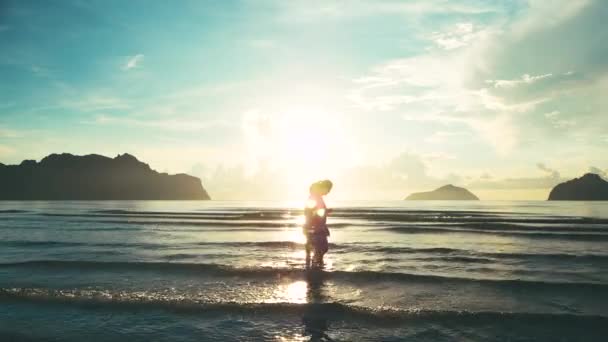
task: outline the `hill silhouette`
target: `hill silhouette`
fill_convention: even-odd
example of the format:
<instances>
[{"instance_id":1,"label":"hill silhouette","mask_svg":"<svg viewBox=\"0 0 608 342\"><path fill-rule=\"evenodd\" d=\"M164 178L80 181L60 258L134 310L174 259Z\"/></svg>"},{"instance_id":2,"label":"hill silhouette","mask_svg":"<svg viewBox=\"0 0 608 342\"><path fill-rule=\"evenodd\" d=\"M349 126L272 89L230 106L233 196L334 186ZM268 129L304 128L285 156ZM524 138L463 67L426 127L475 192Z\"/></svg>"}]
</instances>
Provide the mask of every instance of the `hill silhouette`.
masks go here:
<instances>
[{"instance_id":1,"label":"hill silhouette","mask_svg":"<svg viewBox=\"0 0 608 342\"><path fill-rule=\"evenodd\" d=\"M65 154L52 154L44 158L39 162L32 160L24 160L20 165L6 165L0 164L0 200L206 200L210 199L199 178L183 174L171 175L154 171L146 164L129 154L123 154L113 158L94 154L83 156Z\"/></svg>"},{"instance_id":2,"label":"hill silhouette","mask_svg":"<svg viewBox=\"0 0 608 342\"><path fill-rule=\"evenodd\" d=\"M588 173L581 177L573 179L559 184L554 187L550 193L548 200L569 200L574 201L578 200L587 201L608 200L608 182L602 179L599 175L592 173Z\"/></svg>"},{"instance_id":3,"label":"hill silhouette","mask_svg":"<svg viewBox=\"0 0 608 342\"><path fill-rule=\"evenodd\" d=\"M464 188L454 186L449 184L432 191L426 192L411 193L405 200L478 200L480 199L468 190Z\"/></svg>"}]
</instances>

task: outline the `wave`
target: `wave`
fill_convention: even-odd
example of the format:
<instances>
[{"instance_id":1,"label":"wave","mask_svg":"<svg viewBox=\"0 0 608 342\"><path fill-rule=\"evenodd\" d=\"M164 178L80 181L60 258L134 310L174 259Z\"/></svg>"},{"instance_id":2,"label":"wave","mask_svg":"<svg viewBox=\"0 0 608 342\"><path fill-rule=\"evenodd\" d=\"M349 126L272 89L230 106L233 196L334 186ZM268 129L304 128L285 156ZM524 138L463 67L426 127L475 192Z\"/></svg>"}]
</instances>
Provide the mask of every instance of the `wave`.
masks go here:
<instances>
[{"instance_id":1,"label":"wave","mask_svg":"<svg viewBox=\"0 0 608 342\"><path fill-rule=\"evenodd\" d=\"M471 211L442 211L420 210L384 210L376 208L336 208L332 214L332 217L364 220L377 222L381 221L388 222L417 222L415 221L442 223L449 222L483 224L499 223L522 224L608 224L608 219L573 216L549 216L543 215L506 212ZM228 208L224 210L217 210L198 212L144 211L114 210L94 210L87 213L42 213L39 215L50 216L104 217L135 217L196 219L207 218L217 220L279 220L292 219L302 214L302 209L248 209Z\"/></svg>"},{"instance_id":2,"label":"wave","mask_svg":"<svg viewBox=\"0 0 608 342\"><path fill-rule=\"evenodd\" d=\"M89 224L93 223L108 224L133 225L147 225L146 229L150 229L149 225L158 226L180 226L205 227L205 230L213 230L211 229L223 230L232 229L232 227L239 229L251 228L260 230L265 229L296 227L300 227L301 223L297 222L292 219L284 219L272 221L268 220L234 220L230 221L211 219L181 220L177 221L170 218L156 217L145 217L146 219L133 220L126 217L121 219L106 219L84 220L70 220L65 222L74 223L85 223ZM348 223L339 222L331 224L331 229L338 229L353 225ZM62 216L83 218L86 215L59 214ZM31 227L35 229L44 228L42 227ZM66 230L79 228L63 228ZM42 214L55 216L57 214ZM30 221L40 221L35 219L30 219ZM188 219L183 217L178 217L181 219ZM117 230L122 228L116 227ZM104 227L94 228L99 229Z\"/></svg>"},{"instance_id":3,"label":"wave","mask_svg":"<svg viewBox=\"0 0 608 342\"><path fill-rule=\"evenodd\" d=\"M398 219L410 217L422 217L440 219L502 219L510 217L514 217L518 220L539 220L551 222L566 220L574 220L583 221L587 220L608 222L608 219L604 219L576 216L551 216L535 213L510 212L506 211L482 211L460 210L415 210L400 208L396 208L392 210L385 210L374 208L369 208L369 210L364 210L353 208L337 208L331 216L346 216L366 218L372 217L376 219L380 218L387 219L393 218Z\"/></svg>"},{"instance_id":4,"label":"wave","mask_svg":"<svg viewBox=\"0 0 608 342\"><path fill-rule=\"evenodd\" d=\"M490 230L463 228L457 225L452 225L448 226L397 226L369 229L372 230L382 230L408 234L445 233L458 233L485 234L507 236L515 236L533 238L578 240L585 241L608 240L608 233L580 233L576 231L566 232L535 231L525 230Z\"/></svg>"},{"instance_id":5,"label":"wave","mask_svg":"<svg viewBox=\"0 0 608 342\"><path fill-rule=\"evenodd\" d=\"M411 258L403 259L394 259L398 261L411 260L441 261L461 263L499 263L505 259L532 260L545 260L551 262L608 262L608 255L596 254L539 253L484 252L441 247L435 248L425 248L378 246L366 243L329 243L332 253L344 254L349 253L373 253L379 256L386 255L415 255ZM256 241L212 242L205 241L199 242L175 243L168 244L141 242L93 242L59 241L0 240L0 246L10 247L35 248L91 247L96 248L136 248L172 250L178 250L204 247L222 250L226 250L226 254L233 252L232 248L274 249L278 250L285 249L296 250L305 248L302 242L288 241ZM187 254L191 256L198 255L207 255L206 251L198 254Z\"/></svg>"},{"instance_id":6,"label":"wave","mask_svg":"<svg viewBox=\"0 0 608 342\"><path fill-rule=\"evenodd\" d=\"M399 247L386 247L372 247L368 249L369 251L387 254L432 254L464 256L480 257L502 259L508 258L519 259L553 259L556 261L608 261L608 255L594 254L577 254L555 253L521 253L499 252L481 252L468 250L448 248L421 248Z\"/></svg>"},{"instance_id":7,"label":"wave","mask_svg":"<svg viewBox=\"0 0 608 342\"><path fill-rule=\"evenodd\" d=\"M139 217L161 218L198 219L231 220L281 220L293 218L302 213L298 212L296 213L288 211L270 212L249 212L230 210L232 211L217 211L195 212L172 212L150 211L136 211L114 210L100 210L87 213L40 213L40 215L45 216L74 217Z\"/></svg>"},{"instance_id":8,"label":"wave","mask_svg":"<svg viewBox=\"0 0 608 342\"><path fill-rule=\"evenodd\" d=\"M227 248L234 247L238 248L247 247L255 247L279 249L295 249L305 247L302 243L290 241L273 241L251 242L197 242L178 244L172 243L171 245L155 243L133 242L82 242L60 241L39 241L17 240L9 240L7 241L0 241L0 246L15 247L70 247L75 246L98 247L132 247L168 249L177 249L203 247ZM330 247L338 248L337 244L330 244Z\"/></svg>"},{"instance_id":9,"label":"wave","mask_svg":"<svg viewBox=\"0 0 608 342\"><path fill-rule=\"evenodd\" d=\"M111 242L103 242L99 243L89 242L56 241L40 241L18 240L9 240L7 241L0 241L0 246L15 247L34 247L39 248L50 247L79 247L83 246L90 247L135 247L158 248L171 248L171 246L162 244L146 243Z\"/></svg>"},{"instance_id":10,"label":"wave","mask_svg":"<svg viewBox=\"0 0 608 342\"><path fill-rule=\"evenodd\" d=\"M95 220L69 221L72 222L83 222L120 223L143 224L172 224L177 225L181 224L186 225L204 225L231 226L281 226L292 225L294 224L293 220L286 219L284 218L279 222L267 220L235 220L237 219L223 220L212 217L198 217L168 216L164 217L156 216L136 216L139 218L148 218L151 220L133 220L129 218L134 216L121 216L122 219L108 220ZM43 213L42 216L52 216L86 218L107 217L109 216L99 216L84 214L57 214ZM170 221L170 219L177 219L183 220L190 219L190 221Z\"/></svg>"},{"instance_id":11,"label":"wave","mask_svg":"<svg viewBox=\"0 0 608 342\"><path fill-rule=\"evenodd\" d=\"M19 213L26 213L30 211L26 210L21 210L13 209L10 209L6 210L0 210L0 214L4 214Z\"/></svg>"},{"instance_id":12,"label":"wave","mask_svg":"<svg viewBox=\"0 0 608 342\"><path fill-rule=\"evenodd\" d=\"M301 304L291 303L210 302L201 301L181 295L171 296L164 294L120 291L66 289L60 290L41 288L0 288L0 297L5 300L28 301L39 303L88 305L97 308L106 306L115 309L133 310L164 309L174 312L209 316L228 315L276 315L280 316L293 315L323 318L333 320L353 320L386 324L420 320L427 321L457 321L492 322L508 320L517 320L531 324L549 321L554 323L578 321L590 323L608 324L608 317L596 315L583 315L567 313L550 313L473 311L427 310L411 310L391 308L371 308L346 304L337 302L305 303Z\"/></svg>"},{"instance_id":13,"label":"wave","mask_svg":"<svg viewBox=\"0 0 608 342\"><path fill-rule=\"evenodd\" d=\"M497 222L489 224L472 222L473 223L465 223L455 224L455 226L473 229L496 231L514 230L519 231L539 231L562 232L591 233L602 232L608 233L608 226L602 225L598 227L596 223L588 223L584 224L578 223L554 223L550 225L533 223L511 223Z\"/></svg>"},{"instance_id":14,"label":"wave","mask_svg":"<svg viewBox=\"0 0 608 342\"><path fill-rule=\"evenodd\" d=\"M385 281L440 284L475 284L506 288L545 289L574 289L578 291L595 291L599 295L603 290L603 294L608 295L608 284L592 282L552 282L512 279L492 279L464 278L433 275L371 271L326 271L318 270L306 271L302 269L262 267L254 268L237 268L215 264L159 262L133 262L89 261L44 260L11 263L1 263L0 268L40 268L50 270L81 270L85 271L108 270L147 271L169 273L187 273L197 276L231 276L273 279L279 277L288 277L296 279L333 280L339 280L349 282L373 283L379 281Z\"/></svg>"},{"instance_id":15,"label":"wave","mask_svg":"<svg viewBox=\"0 0 608 342\"><path fill-rule=\"evenodd\" d=\"M433 256L429 257L414 257L409 260L416 260L430 262L436 261L445 262L453 262L462 264L463 263L481 263L485 264L496 263L498 260L488 258L472 256ZM398 259L396 261L402 261L404 260Z\"/></svg>"}]
</instances>

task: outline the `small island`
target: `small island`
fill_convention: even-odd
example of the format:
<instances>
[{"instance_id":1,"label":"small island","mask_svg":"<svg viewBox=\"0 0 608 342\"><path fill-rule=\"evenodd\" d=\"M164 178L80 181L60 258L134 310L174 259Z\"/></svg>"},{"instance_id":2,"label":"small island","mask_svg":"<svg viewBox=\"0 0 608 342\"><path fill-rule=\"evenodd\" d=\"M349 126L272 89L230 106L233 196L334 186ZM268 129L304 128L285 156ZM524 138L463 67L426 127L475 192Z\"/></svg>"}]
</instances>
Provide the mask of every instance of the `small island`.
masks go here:
<instances>
[{"instance_id":1,"label":"small island","mask_svg":"<svg viewBox=\"0 0 608 342\"><path fill-rule=\"evenodd\" d=\"M464 188L454 186L450 184L441 187L435 190L427 192L423 192L413 193L408 196L405 200L478 200L480 199L468 190Z\"/></svg>"},{"instance_id":2,"label":"small island","mask_svg":"<svg viewBox=\"0 0 608 342\"><path fill-rule=\"evenodd\" d=\"M603 179L597 174L592 173L588 173L580 177L559 184L552 189L549 195L548 201L608 201L608 182Z\"/></svg>"},{"instance_id":3,"label":"small island","mask_svg":"<svg viewBox=\"0 0 608 342\"><path fill-rule=\"evenodd\" d=\"M95 154L80 156L65 153L63 154L52 154L44 158L39 162L32 160L24 160L20 165L8 165L0 164L0 200L210 200L209 195L203 187L199 178L184 174L171 175L157 172L130 154L124 154L111 158Z\"/></svg>"}]
</instances>

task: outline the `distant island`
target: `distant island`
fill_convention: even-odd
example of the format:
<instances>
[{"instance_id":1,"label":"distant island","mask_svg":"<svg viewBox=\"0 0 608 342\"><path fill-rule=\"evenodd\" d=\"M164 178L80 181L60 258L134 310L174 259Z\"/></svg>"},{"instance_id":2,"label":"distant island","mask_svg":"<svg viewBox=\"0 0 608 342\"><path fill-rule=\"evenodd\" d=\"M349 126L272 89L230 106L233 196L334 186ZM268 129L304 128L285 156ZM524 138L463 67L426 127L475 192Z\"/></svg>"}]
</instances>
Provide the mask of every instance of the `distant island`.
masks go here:
<instances>
[{"instance_id":1,"label":"distant island","mask_svg":"<svg viewBox=\"0 0 608 342\"><path fill-rule=\"evenodd\" d=\"M33 160L24 160L20 165L5 165L0 163L0 200L210 200L209 195L203 187L199 178L183 174L171 175L154 171L146 164L129 154L124 154L111 158L95 154L80 156L65 154L52 154L37 162Z\"/></svg>"},{"instance_id":2,"label":"distant island","mask_svg":"<svg viewBox=\"0 0 608 342\"><path fill-rule=\"evenodd\" d=\"M548 200L551 201L561 200L572 201L601 201L608 200L608 182L603 179L597 174L592 173L588 173L583 176L561 183L554 187L550 193Z\"/></svg>"},{"instance_id":3,"label":"distant island","mask_svg":"<svg viewBox=\"0 0 608 342\"><path fill-rule=\"evenodd\" d=\"M480 199L468 190L464 188L454 186L449 184L432 191L426 192L411 193L405 200L478 200Z\"/></svg>"}]
</instances>

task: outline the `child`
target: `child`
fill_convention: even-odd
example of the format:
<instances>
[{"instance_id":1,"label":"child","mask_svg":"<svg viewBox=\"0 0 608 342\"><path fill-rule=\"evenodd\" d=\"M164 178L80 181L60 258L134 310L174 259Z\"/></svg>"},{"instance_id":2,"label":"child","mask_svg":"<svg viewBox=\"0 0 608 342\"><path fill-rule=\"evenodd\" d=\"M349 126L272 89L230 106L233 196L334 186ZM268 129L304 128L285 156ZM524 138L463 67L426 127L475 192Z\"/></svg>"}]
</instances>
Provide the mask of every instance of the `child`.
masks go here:
<instances>
[{"instance_id":1,"label":"child","mask_svg":"<svg viewBox=\"0 0 608 342\"><path fill-rule=\"evenodd\" d=\"M303 229L306 239L306 266L308 269L311 265L311 250L314 250L313 266L315 265L321 267L323 264L323 256L328 250L328 241L327 239L330 234L326 224L327 216L330 211L326 206L323 197L329 193L333 186L332 182L328 180L323 180L313 183L310 187L310 196L306 204L305 211L305 223Z\"/></svg>"}]
</instances>

